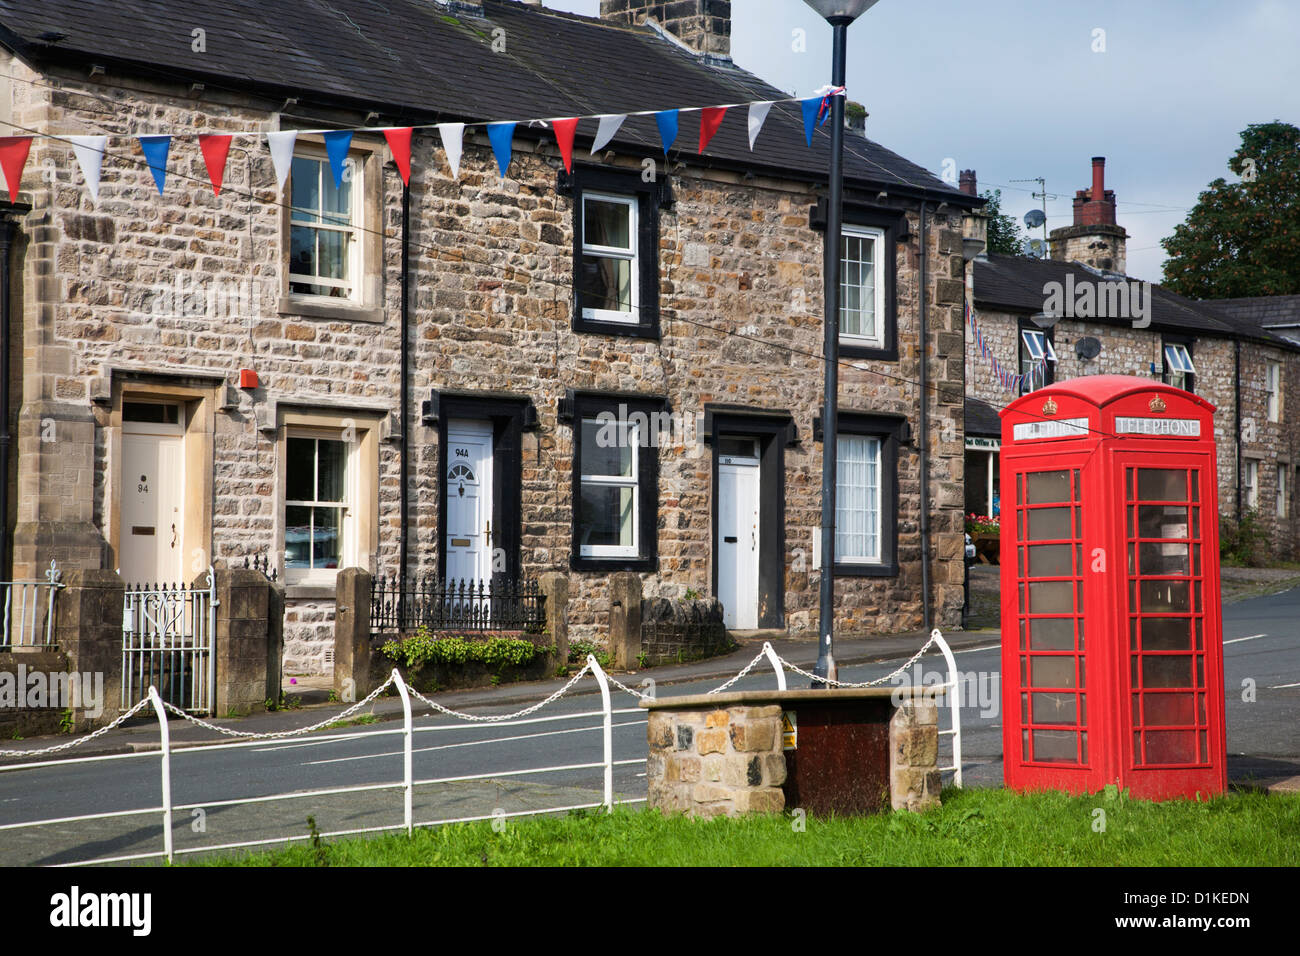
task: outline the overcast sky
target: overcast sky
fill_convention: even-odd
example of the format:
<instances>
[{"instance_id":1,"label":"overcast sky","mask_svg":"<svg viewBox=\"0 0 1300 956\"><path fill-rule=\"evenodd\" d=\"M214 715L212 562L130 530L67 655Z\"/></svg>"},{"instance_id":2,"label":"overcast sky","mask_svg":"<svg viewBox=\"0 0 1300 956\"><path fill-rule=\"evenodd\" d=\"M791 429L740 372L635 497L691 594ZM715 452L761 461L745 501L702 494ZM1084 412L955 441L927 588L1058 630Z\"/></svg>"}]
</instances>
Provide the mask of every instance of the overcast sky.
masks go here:
<instances>
[{"instance_id":1,"label":"overcast sky","mask_svg":"<svg viewBox=\"0 0 1300 956\"><path fill-rule=\"evenodd\" d=\"M1041 202L1031 197L1038 185L1012 180L1045 177L1048 194L1048 228L1071 224L1073 192L1091 186L1091 156L1107 157L1106 186L1116 191L1119 224L1128 229L1128 271L1133 276L1158 282L1165 255L1158 243L1183 219L1201 191L1215 177L1236 178L1226 166L1246 125L1276 120L1300 124L1300 0L881 0L850 28L847 84L850 97L868 107L868 136L941 176L945 167L977 170L980 189L1001 188L1005 210L1019 217ZM830 80L830 28L800 0L733 0L733 57L739 65L794 95L807 95ZM600 0L544 0L547 7L596 16ZM805 30L807 52L796 52L796 30Z\"/></svg>"}]
</instances>

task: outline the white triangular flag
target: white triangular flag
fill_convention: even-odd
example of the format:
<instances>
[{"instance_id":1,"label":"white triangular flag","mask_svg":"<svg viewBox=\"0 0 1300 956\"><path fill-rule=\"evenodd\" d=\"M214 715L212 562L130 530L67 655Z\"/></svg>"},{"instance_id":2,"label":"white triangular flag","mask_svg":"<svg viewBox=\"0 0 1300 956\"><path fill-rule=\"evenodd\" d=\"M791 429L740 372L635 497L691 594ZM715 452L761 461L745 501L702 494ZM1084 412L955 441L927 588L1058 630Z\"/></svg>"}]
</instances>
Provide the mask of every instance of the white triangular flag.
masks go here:
<instances>
[{"instance_id":1,"label":"white triangular flag","mask_svg":"<svg viewBox=\"0 0 1300 956\"><path fill-rule=\"evenodd\" d=\"M450 168L451 167L453 179L458 178L463 148L464 123L444 123L437 125Z\"/></svg>"},{"instance_id":2,"label":"white triangular flag","mask_svg":"<svg viewBox=\"0 0 1300 956\"><path fill-rule=\"evenodd\" d=\"M93 198L97 203L105 147L107 140L107 136L67 136L68 141L72 144L75 156L84 176L87 188Z\"/></svg>"},{"instance_id":3,"label":"white triangular flag","mask_svg":"<svg viewBox=\"0 0 1300 956\"><path fill-rule=\"evenodd\" d=\"M597 132L591 148L592 157L611 140L626 119L626 114L600 116Z\"/></svg>"},{"instance_id":4,"label":"white triangular flag","mask_svg":"<svg viewBox=\"0 0 1300 956\"><path fill-rule=\"evenodd\" d=\"M266 134L277 179L277 192L282 192L291 167L296 138L298 134L296 130L270 132Z\"/></svg>"},{"instance_id":5,"label":"white triangular flag","mask_svg":"<svg viewBox=\"0 0 1300 956\"><path fill-rule=\"evenodd\" d=\"M749 146L752 152L758 135L765 122L772 105L772 102L754 102L749 105L748 120Z\"/></svg>"}]
</instances>

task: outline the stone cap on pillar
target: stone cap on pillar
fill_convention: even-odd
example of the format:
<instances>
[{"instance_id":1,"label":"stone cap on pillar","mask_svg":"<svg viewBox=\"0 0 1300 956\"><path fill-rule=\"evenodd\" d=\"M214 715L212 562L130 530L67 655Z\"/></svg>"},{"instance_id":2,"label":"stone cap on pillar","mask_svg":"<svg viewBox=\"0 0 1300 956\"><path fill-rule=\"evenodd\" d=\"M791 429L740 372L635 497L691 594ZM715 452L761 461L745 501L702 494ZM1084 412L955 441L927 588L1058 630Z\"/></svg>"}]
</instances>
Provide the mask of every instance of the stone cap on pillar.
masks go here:
<instances>
[{"instance_id":1,"label":"stone cap on pillar","mask_svg":"<svg viewBox=\"0 0 1300 956\"><path fill-rule=\"evenodd\" d=\"M730 692L717 694L695 694L639 701L639 705L648 710L663 710L717 708L735 704L759 706L763 705L807 703L826 704L849 703L872 699L890 699L896 697L904 699L932 699L939 692L937 686L890 686L883 687L831 689L827 690L811 689Z\"/></svg>"}]
</instances>

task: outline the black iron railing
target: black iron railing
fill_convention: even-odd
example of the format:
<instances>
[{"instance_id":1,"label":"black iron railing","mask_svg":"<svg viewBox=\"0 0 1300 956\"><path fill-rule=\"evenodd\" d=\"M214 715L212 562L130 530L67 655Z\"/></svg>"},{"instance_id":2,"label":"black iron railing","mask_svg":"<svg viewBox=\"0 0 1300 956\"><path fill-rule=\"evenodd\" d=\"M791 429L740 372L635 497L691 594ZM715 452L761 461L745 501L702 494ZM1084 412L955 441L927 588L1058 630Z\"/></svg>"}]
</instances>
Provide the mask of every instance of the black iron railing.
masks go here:
<instances>
[{"instance_id":1,"label":"black iron railing","mask_svg":"<svg viewBox=\"0 0 1300 956\"><path fill-rule=\"evenodd\" d=\"M435 631L520 631L540 633L545 625L545 599L535 580L518 581L498 578L491 581L443 580L430 577L409 582L403 591L397 579L376 577L371 584L370 622L371 632L408 632L423 626Z\"/></svg>"}]
</instances>

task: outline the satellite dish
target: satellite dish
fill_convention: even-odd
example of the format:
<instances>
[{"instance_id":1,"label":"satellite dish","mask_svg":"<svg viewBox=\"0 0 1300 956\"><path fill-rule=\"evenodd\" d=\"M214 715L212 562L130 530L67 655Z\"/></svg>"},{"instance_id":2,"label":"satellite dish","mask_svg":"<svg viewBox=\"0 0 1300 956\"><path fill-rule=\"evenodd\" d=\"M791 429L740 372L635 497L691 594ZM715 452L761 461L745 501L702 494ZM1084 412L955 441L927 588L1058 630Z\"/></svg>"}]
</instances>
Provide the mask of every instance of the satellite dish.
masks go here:
<instances>
[{"instance_id":1,"label":"satellite dish","mask_svg":"<svg viewBox=\"0 0 1300 956\"><path fill-rule=\"evenodd\" d=\"M1090 360L1098 356L1102 350L1101 342L1096 337L1086 337L1079 340L1075 346L1075 351L1078 358L1085 361Z\"/></svg>"},{"instance_id":2,"label":"satellite dish","mask_svg":"<svg viewBox=\"0 0 1300 956\"><path fill-rule=\"evenodd\" d=\"M1046 243L1040 239L1030 239L1025 241L1022 248L1024 255L1036 258L1045 258L1047 251Z\"/></svg>"},{"instance_id":3,"label":"satellite dish","mask_svg":"<svg viewBox=\"0 0 1300 956\"><path fill-rule=\"evenodd\" d=\"M1024 217L1024 222L1027 227L1032 229L1041 227L1046 222L1046 217L1042 210L1036 208L1028 211Z\"/></svg>"}]
</instances>

